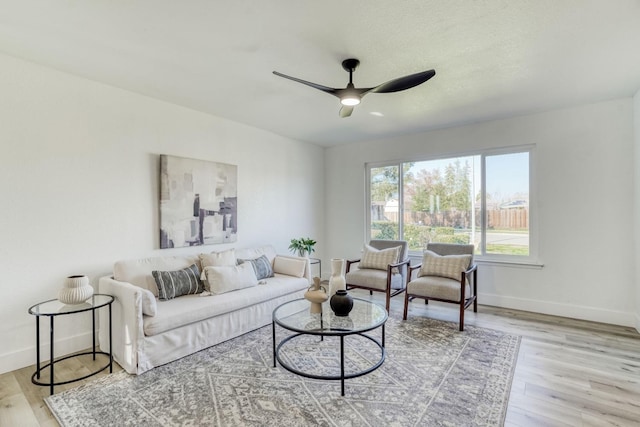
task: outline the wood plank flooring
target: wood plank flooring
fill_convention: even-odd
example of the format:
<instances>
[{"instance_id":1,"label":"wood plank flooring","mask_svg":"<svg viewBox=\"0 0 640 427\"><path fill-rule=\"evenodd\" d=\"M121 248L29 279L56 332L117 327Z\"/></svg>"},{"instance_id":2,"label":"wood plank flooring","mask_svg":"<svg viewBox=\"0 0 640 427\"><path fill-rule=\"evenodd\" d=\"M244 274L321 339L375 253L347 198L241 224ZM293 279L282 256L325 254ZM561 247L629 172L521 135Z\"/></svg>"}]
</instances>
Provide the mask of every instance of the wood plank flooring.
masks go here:
<instances>
[{"instance_id":1,"label":"wood plank flooring","mask_svg":"<svg viewBox=\"0 0 640 427\"><path fill-rule=\"evenodd\" d=\"M466 313L466 324L504 331L522 336L522 340L510 396L505 426L640 426L640 335L635 329L485 306L480 306L477 315L470 308ZM43 400L48 394L48 388L33 385L30 380L34 370L33 366L0 375L0 426L58 426ZM410 303L409 316L424 316L449 321L457 321L457 306L431 302L428 306L420 299ZM95 366L90 357L82 356L82 360L71 360L57 369L56 377L87 372ZM391 315L401 319L404 298L402 294L392 298ZM381 292L371 296L364 290L352 290L352 294L384 304ZM75 387L98 376L79 382L56 387L56 392ZM114 364L114 372L122 370ZM97 376L107 375L108 370Z\"/></svg>"}]
</instances>

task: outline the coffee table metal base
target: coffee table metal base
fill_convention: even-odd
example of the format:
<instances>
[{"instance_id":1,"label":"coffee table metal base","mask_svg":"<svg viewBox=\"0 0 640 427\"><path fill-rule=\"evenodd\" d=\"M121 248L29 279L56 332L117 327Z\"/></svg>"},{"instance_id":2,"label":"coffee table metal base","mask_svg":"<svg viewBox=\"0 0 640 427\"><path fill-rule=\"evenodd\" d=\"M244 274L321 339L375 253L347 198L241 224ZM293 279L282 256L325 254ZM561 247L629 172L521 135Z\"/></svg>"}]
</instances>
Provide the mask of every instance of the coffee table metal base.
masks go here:
<instances>
[{"instance_id":1,"label":"coffee table metal base","mask_svg":"<svg viewBox=\"0 0 640 427\"><path fill-rule=\"evenodd\" d=\"M274 321L272 324L273 330L273 347L274 367L276 367L276 359L284 369L296 374L308 378L324 380L341 380L341 396L345 396L345 389L344 380L359 377L365 375L379 368L384 362L386 354L384 346L385 334L385 325L381 325L382 331L382 340L379 341L372 337L363 333L351 334L347 336L361 336L373 342L379 348L381 353L380 358L374 365L364 370L353 373L345 374L344 364L345 360L344 353L344 340L347 335L340 335L340 375L319 375L301 371L292 367L282 360L279 353L282 346L291 340L302 335L309 335L311 334L297 333L283 339L280 343L276 345L276 325ZM321 336L323 339L325 336Z\"/></svg>"}]
</instances>

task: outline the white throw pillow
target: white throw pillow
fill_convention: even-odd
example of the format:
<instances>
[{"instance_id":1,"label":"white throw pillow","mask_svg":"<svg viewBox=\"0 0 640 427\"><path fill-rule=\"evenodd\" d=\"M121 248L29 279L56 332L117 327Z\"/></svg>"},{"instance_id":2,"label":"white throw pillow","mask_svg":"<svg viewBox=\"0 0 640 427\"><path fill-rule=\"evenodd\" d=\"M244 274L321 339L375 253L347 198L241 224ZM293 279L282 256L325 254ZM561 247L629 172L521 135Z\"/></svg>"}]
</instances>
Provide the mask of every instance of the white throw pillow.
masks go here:
<instances>
[{"instance_id":1,"label":"white throw pillow","mask_svg":"<svg viewBox=\"0 0 640 427\"><path fill-rule=\"evenodd\" d=\"M398 262L401 246L394 247L380 250L365 244L363 249L363 253L359 264L359 268L386 270L389 264L394 264Z\"/></svg>"},{"instance_id":2,"label":"white throw pillow","mask_svg":"<svg viewBox=\"0 0 640 427\"><path fill-rule=\"evenodd\" d=\"M235 253L235 249L231 249L219 252L214 252L206 254L200 254L199 257L203 268L210 266L235 266L237 261Z\"/></svg>"},{"instance_id":3,"label":"white throw pillow","mask_svg":"<svg viewBox=\"0 0 640 427\"><path fill-rule=\"evenodd\" d=\"M306 259L281 256L276 256L274 260L274 264L273 269L275 273L283 274L296 277L303 277L306 269L307 261Z\"/></svg>"},{"instance_id":4,"label":"white throw pillow","mask_svg":"<svg viewBox=\"0 0 640 427\"><path fill-rule=\"evenodd\" d=\"M142 310L143 314L149 316L154 317L157 313L157 302L155 297L152 292L146 289L141 289L141 294Z\"/></svg>"},{"instance_id":5,"label":"white throw pillow","mask_svg":"<svg viewBox=\"0 0 640 427\"><path fill-rule=\"evenodd\" d=\"M202 268L202 273L200 279L206 281L205 268L211 266L236 266L237 262L234 248L227 250L218 252L214 252L206 254L199 254L199 257Z\"/></svg>"},{"instance_id":6,"label":"white throw pillow","mask_svg":"<svg viewBox=\"0 0 640 427\"><path fill-rule=\"evenodd\" d=\"M418 277L427 276L436 276L460 280L462 272L466 271L470 266L472 255L450 255L442 256L432 251L426 250L423 255L422 265L418 273Z\"/></svg>"},{"instance_id":7,"label":"white throw pillow","mask_svg":"<svg viewBox=\"0 0 640 427\"><path fill-rule=\"evenodd\" d=\"M258 281L251 263L244 263L233 267L227 266L212 266L204 268L208 290L213 294L220 294L231 291L258 285Z\"/></svg>"}]
</instances>

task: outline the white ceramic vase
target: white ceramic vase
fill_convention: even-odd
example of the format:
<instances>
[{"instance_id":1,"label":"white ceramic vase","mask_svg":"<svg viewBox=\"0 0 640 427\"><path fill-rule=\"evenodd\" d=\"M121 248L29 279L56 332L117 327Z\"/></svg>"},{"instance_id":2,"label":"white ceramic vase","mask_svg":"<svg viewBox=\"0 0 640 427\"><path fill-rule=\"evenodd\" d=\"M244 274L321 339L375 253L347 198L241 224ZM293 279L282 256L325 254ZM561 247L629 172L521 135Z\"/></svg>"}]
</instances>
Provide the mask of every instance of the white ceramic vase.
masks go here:
<instances>
[{"instance_id":1,"label":"white ceramic vase","mask_svg":"<svg viewBox=\"0 0 640 427\"><path fill-rule=\"evenodd\" d=\"M89 283L88 277L83 275L76 275L65 278L64 287L58 292L58 300L65 304L81 304L90 298L93 294L93 288Z\"/></svg>"},{"instance_id":2,"label":"white ceramic vase","mask_svg":"<svg viewBox=\"0 0 640 427\"><path fill-rule=\"evenodd\" d=\"M331 261L331 275L329 281L329 297L333 296L338 290L346 290L346 281L343 273L344 269L345 261L346 260L342 259L333 258Z\"/></svg>"}]
</instances>

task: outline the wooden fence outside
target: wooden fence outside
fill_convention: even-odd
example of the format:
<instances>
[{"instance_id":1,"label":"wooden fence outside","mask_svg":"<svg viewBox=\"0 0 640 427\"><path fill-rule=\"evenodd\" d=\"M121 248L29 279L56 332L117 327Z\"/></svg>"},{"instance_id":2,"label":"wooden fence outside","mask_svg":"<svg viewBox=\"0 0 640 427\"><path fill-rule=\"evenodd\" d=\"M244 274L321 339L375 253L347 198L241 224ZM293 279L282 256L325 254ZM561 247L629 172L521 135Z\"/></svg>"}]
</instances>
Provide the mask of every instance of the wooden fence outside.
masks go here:
<instances>
[{"instance_id":1,"label":"wooden fence outside","mask_svg":"<svg viewBox=\"0 0 640 427\"><path fill-rule=\"evenodd\" d=\"M466 229L471 228L471 220L469 212L451 211L430 214L425 212L404 212L404 218L405 224L419 224L429 226L448 227L461 228ZM497 209L487 211L488 229L529 230L529 213L528 209ZM386 212L385 216L388 221L396 222L399 214ZM478 210L477 214L479 219L480 212Z\"/></svg>"}]
</instances>

